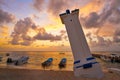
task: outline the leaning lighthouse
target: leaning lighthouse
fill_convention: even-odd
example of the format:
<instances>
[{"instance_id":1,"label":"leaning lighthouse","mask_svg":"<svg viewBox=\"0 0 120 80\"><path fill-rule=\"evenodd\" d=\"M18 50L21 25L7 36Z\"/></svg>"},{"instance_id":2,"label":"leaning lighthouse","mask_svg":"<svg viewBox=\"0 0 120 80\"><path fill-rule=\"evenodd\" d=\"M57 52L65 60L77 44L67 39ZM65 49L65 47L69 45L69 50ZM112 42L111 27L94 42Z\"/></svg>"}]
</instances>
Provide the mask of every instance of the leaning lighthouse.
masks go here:
<instances>
[{"instance_id":1,"label":"leaning lighthouse","mask_svg":"<svg viewBox=\"0 0 120 80\"><path fill-rule=\"evenodd\" d=\"M60 17L63 24L65 24L65 25L67 32L71 47L74 58L74 68L73 66L74 71L74 75L77 76L88 77L92 77L101 78L103 75L102 71L99 64L93 56L92 56L86 40L85 36L80 23L79 20L79 9L76 9L70 12L69 10L66 10L66 12L62 14L60 14Z\"/></svg>"}]
</instances>

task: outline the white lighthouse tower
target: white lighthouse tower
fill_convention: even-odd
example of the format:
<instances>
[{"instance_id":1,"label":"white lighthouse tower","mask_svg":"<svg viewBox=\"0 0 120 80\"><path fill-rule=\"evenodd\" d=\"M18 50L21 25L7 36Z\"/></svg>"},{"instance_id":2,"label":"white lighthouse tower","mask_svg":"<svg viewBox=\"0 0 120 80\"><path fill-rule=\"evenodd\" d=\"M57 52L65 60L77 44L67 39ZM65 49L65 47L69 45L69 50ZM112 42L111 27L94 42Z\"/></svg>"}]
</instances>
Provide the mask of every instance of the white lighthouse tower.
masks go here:
<instances>
[{"instance_id":1,"label":"white lighthouse tower","mask_svg":"<svg viewBox=\"0 0 120 80\"><path fill-rule=\"evenodd\" d=\"M66 10L66 13L60 14L60 17L63 24L65 24L65 25L67 32L70 43L74 58L74 74L75 76L90 77L101 78L103 75L102 71L99 64L93 56L92 56L86 40L81 25L79 21L79 9L76 9L70 12L69 10Z\"/></svg>"}]
</instances>

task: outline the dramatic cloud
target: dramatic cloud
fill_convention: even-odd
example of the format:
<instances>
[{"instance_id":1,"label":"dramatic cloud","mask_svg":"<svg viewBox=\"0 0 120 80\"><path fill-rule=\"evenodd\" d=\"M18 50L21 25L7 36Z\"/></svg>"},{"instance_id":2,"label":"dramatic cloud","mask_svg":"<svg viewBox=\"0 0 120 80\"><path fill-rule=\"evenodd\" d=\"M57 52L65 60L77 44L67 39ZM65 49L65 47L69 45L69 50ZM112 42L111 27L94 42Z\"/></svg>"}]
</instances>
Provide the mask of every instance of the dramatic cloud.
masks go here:
<instances>
[{"instance_id":1,"label":"dramatic cloud","mask_svg":"<svg viewBox=\"0 0 120 80\"><path fill-rule=\"evenodd\" d=\"M32 18L26 17L28 18L24 18L24 20L21 20L17 21L16 25L15 23L14 32L17 34L24 34L30 29L28 28L36 29L37 27L31 19Z\"/></svg>"},{"instance_id":2,"label":"dramatic cloud","mask_svg":"<svg viewBox=\"0 0 120 80\"><path fill-rule=\"evenodd\" d=\"M34 8L38 10L39 11L43 10L41 9L46 9L48 12L54 16L58 16L59 14L67 9L78 8L86 4L90 1L92 0L83 0L85 1L79 0L73 0L75 1L71 0L67 1L68 0L47 0L49 1L41 0L34 0L34 5L33 3ZM47 4L45 4L46 1Z\"/></svg>"},{"instance_id":3,"label":"dramatic cloud","mask_svg":"<svg viewBox=\"0 0 120 80\"><path fill-rule=\"evenodd\" d=\"M32 44L33 42L34 41L24 40L25 41L21 42L21 45L28 46Z\"/></svg>"},{"instance_id":4,"label":"dramatic cloud","mask_svg":"<svg viewBox=\"0 0 120 80\"><path fill-rule=\"evenodd\" d=\"M92 47L96 47L109 46L112 44L112 41L108 39L104 39L106 38L99 36L95 36L94 34L94 38L98 39L96 40L98 41L94 40L93 41L92 34L93 33L90 33L86 34L86 37L88 37L90 46Z\"/></svg>"},{"instance_id":5,"label":"dramatic cloud","mask_svg":"<svg viewBox=\"0 0 120 80\"><path fill-rule=\"evenodd\" d=\"M102 11L96 12L91 12L88 16L83 18L82 16L81 20L83 20L83 23L86 28L97 28L103 26L105 22L113 23L117 24L115 23L120 23L120 0L109 0L111 1L108 0L104 1L104 7L100 10Z\"/></svg>"},{"instance_id":6,"label":"dramatic cloud","mask_svg":"<svg viewBox=\"0 0 120 80\"><path fill-rule=\"evenodd\" d=\"M11 44L18 45L19 44L20 36L17 34L16 34L13 32L11 36L14 38L10 41Z\"/></svg>"},{"instance_id":7,"label":"dramatic cloud","mask_svg":"<svg viewBox=\"0 0 120 80\"><path fill-rule=\"evenodd\" d=\"M109 46L111 44L111 40L107 39L106 41L103 37L97 36L97 41L98 39L97 45L102 46Z\"/></svg>"},{"instance_id":8,"label":"dramatic cloud","mask_svg":"<svg viewBox=\"0 0 120 80\"><path fill-rule=\"evenodd\" d=\"M45 34L38 33L34 38L38 39L39 40L51 40L49 41L61 40L61 37L59 36L53 36L52 34L44 33Z\"/></svg>"},{"instance_id":9,"label":"dramatic cloud","mask_svg":"<svg viewBox=\"0 0 120 80\"><path fill-rule=\"evenodd\" d=\"M62 37L63 36L67 34L65 30L61 30L60 32Z\"/></svg>"},{"instance_id":10,"label":"dramatic cloud","mask_svg":"<svg viewBox=\"0 0 120 80\"><path fill-rule=\"evenodd\" d=\"M114 12L113 16L112 16L109 18L109 22L114 24L115 25L120 23L120 9L119 12Z\"/></svg>"},{"instance_id":11,"label":"dramatic cloud","mask_svg":"<svg viewBox=\"0 0 120 80\"><path fill-rule=\"evenodd\" d=\"M60 33L62 38L66 40L67 42L68 40L68 36L66 30L61 30Z\"/></svg>"},{"instance_id":12,"label":"dramatic cloud","mask_svg":"<svg viewBox=\"0 0 120 80\"><path fill-rule=\"evenodd\" d=\"M18 22L16 23L14 28L14 32L11 34L13 38L11 42L13 44L20 44L25 45L23 44L27 45L25 44L30 45L29 43L30 43L34 40L30 38L32 37L27 36L27 33L31 27L31 29L36 29L37 27L31 19L32 18L27 18L29 17L26 18L23 20L16 21ZM27 42L26 43L26 41L27 41Z\"/></svg>"},{"instance_id":13,"label":"dramatic cloud","mask_svg":"<svg viewBox=\"0 0 120 80\"><path fill-rule=\"evenodd\" d=\"M86 34L86 37L91 41L92 41L91 34L90 32Z\"/></svg>"},{"instance_id":14,"label":"dramatic cloud","mask_svg":"<svg viewBox=\"0 0 120 80\"><path fill-rule=\"evenodd\" d=\"M5 4L4 0L0 0L0 8L2 5L6 5Z\"/></svg>"},{"instance_id":15,"label":"dramatic cloud","mask_svg":"<svg viewBox=\"0 0 120 80\"><path fill-rule=\"evenodd\" d=\"M49 0L48 9L48 11L54 15L54 16L58 16L59 14L67 9L71 9L70 10L82 7L83 6L90 2L92 0L68 0L70 1L64 0Z\"/></svg>"},{"instance_id":16,"label":"dramatic cloud","mask_svg":"<svg viewBox=\"0 0 120 80\"><path fill-rule=\"evenodd\" d=\"M14 44L19 44L26 45L30 45L33 41L33 40L29 35L28 37L27 33L29 30L30 29L35 29L33 30L37 29L37 27L31 19L32 18L28 18L28 17L23 20L16 21L18 22L15 24L14 31L12 34L13 39L12 39L11 43Z\"/></svg>"},{"instance_id":17,"label":"dramatic cloud","mask_svg":"<svg viewBox=\"0 0 120 80\"><path fill-rule=\"evenodd\" d=\"M24 18L24 20L21 20L17 21L16 25L15 23L14 31L11 35L13 38L11 42L12 44L19 45L17 44L23 45L27 45L25 46L30 45L36 40L45 40L56 41L61 40L61 36L55 35L57 36L55 36L51 34L46 32L44 28L41 28L34 23L31 18L27 17L28 18Z\"/></svg>"},{"instance_id":18,"label":"dramatic cloud","mask_svg":"<svg viewBox=\"0 0 120 80\"><path fill-rule=\"evenodd\" d=\"M39 11L41 11L43 7L43 5L45 1L46 0L34 0L34 4L33 5L35 8L36 9Z\"/></svg>"},{"instance_id":19,"label":"dramatic cloud","mask_svg":"<svg viewBox=\"0 0 120 80\"><path fill-rule=\"evenodd\" d=\"M99 27L100 22L99 24L98 20L100 16L95 12L90 13L89 16L85 19L81 19L86 21L84 21L85 23L84 22L85 27L89 28L93 27L94 28Z\"/></svg>"},{"instance_id":20,"label":"dramatic cloud","mask_svg":"<svg viewBox=\"0 0 120 80\"><path fill-rule=\"evenodd\" d=\"M15 20L15 16L14 15L2 10L1 8L0 11L0 25L1 25L5 23L9 23L14 21Z\"/></svg>"},{"instance_id":21,"label":"dramatic cloud","mask_svg":"<svg viewBox=\"0 0 120 80\"><path fill-rule=\"evenodd\" d=\"M44 28L43 27L41 32L41 29L38 34L35 36L34 37L35 39L40 40L48 40L52 41L61 40L61 36L56 36L58 35L55 36L46 32Z\"/></svg>"},{"instance_id":22,"label":"dramatic cloud","mask_svg":"<svg viewBox=\"0 0 120 80\"><path fill-rule=\"evenodd\" d=\"M2 36L1 39L2 37L7 38L9 35L9 30L8 26L0 26L0 36Z\"/></svg>"},{"instance_id":23,"label":"dramatic cloud","mask_svg":"<svg viewBox=\"0 0 120 80\"><path fill-rule=\"evenodd\" d=\"M60 14L61 11L65 9L68 9L70 6L71 0L68 1L64 0L49 0L48 9L49 13L50 11L51 13L56 15Z\"/></svg>"},{"instance_id":24,"label":"dramatic cloud","mask_svg":"<svg viewBox=\"0 0 120 80\"><path fill-rule=\"evenodd\" d=\"M114 42L119 43L120 43L120 29L117 29L114 34L113 39Z\"/></svg>"}]
</instances>

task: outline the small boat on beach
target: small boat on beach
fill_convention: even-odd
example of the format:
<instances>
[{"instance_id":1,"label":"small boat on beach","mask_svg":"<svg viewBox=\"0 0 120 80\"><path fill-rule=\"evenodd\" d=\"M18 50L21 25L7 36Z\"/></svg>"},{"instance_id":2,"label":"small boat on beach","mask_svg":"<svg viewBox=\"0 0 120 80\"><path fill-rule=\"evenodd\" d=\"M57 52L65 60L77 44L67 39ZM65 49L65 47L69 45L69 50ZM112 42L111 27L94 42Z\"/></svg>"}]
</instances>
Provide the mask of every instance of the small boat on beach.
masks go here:
<instances>
[{"instance_id":1,"label":"small boat on beach","mask_svg":"<svg viewBox=\"0 0 120 80\"><path fill-rule=\"evenodd\" d=\"M28 56L21 56L23 57L15 58L9 57L7 60L7 64L12 63L15 65L19 65L27 63L29 58Z\"/></svg>"},{"instance_id":2,"label":"small boat on beach","mask_svg":"<svg viewBox=\"0 0 120 80\"><path fill-rule=\"evenodd\" d=\"M66 67L67 58L66 60L66 58L62 58L59 64L60 69L61 68Z\"/></svg>"},{"instance_id":3,"label":"small boat on beach","mask_svg":"<svg viewBox=\"0 0 120 80\"><path fill-rule=\"evenodd\" d=\"M29 58L28 56L23 56L21 57L13 64L18 65L19 65L27 63Z\"/></svg>"},{"instance_id":4,"label":"small boat on beach","mask_svg":"<svg viewBox=\"0 0 120 80\"><path fill-rule=\"evenodd\" d=\"M41 64L43 65L41 66L45 67L50 66L52 64L53 60L53 58L49 58Z\"/></svg>"},{"instance_id":5,"label":"small boat on beach","mask_svg":"<svg viewBox=\"0 0 120 80\"><path fill-rule=\"evenodd\" d=\"M0 56L0 60L1 62L3 57L1 56Z\"/></svg>"}]
</instances>

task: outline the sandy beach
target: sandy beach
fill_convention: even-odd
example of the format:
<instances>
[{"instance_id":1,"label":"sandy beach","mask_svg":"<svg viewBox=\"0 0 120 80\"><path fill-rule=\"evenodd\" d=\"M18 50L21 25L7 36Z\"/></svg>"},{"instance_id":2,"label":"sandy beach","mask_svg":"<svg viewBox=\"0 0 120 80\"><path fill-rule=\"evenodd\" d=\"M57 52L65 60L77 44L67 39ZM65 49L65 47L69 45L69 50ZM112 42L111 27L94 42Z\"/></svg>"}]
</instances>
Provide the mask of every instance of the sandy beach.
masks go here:
<instances>
[{"instance_id":1,"label":"sandy beach","mask_svg":"<svg viewBox=\"0 0 120 80\"><path fill-rule=\"evenodd\" d=\"M73 64L73 60L72 56L69 52L63 55L62 53L62 55L57 52L52 53L54 52L49 53L41 52L37 54L34 54L36 52L31 53L26 53L29 54L30 59L27 64L16 66L11 64L7 65L6 63L6 59L8 58L4 57L3 58L3 59L0 64L0 80L120 80L120 72L115 72L117 71L111 72L107 69L111 68L115 68L120 69L120 64L118 63L116 63L106 62L98 58L97 59L98 63L99 62L104 73L104 77L102 79L98 79L88 78L75 77L73 71L72 72ZM41 63L47 59L48 57L52 57L54 58L54 62L53 63L50 67L45 70L42 68L40 63ZM66 68L62 69L63 70L59 69L58 64L60 60L63 56L67 58L68 61L67 64ZM19 54L18 52L17 55ZM60 57L55 57L58 56ZM25 56L25 53L24 54Z\"/></svg>"},{"instance_id":2,"label":"sandy beach","mask_svg":"<svg viewBox=\"0 0 120 80\"><path fill-rule=\"evenodd\" d=\"M104 72L104 77L101 79L86 78L74 77L73 71L51 71L43 70L39 70L31 69L33 70L27 69L12 69L4 68L0 68L0 80L120 80L120 74L114 73L115 72L110 72L106 70Z\"/></svg>"}]
</instances>

